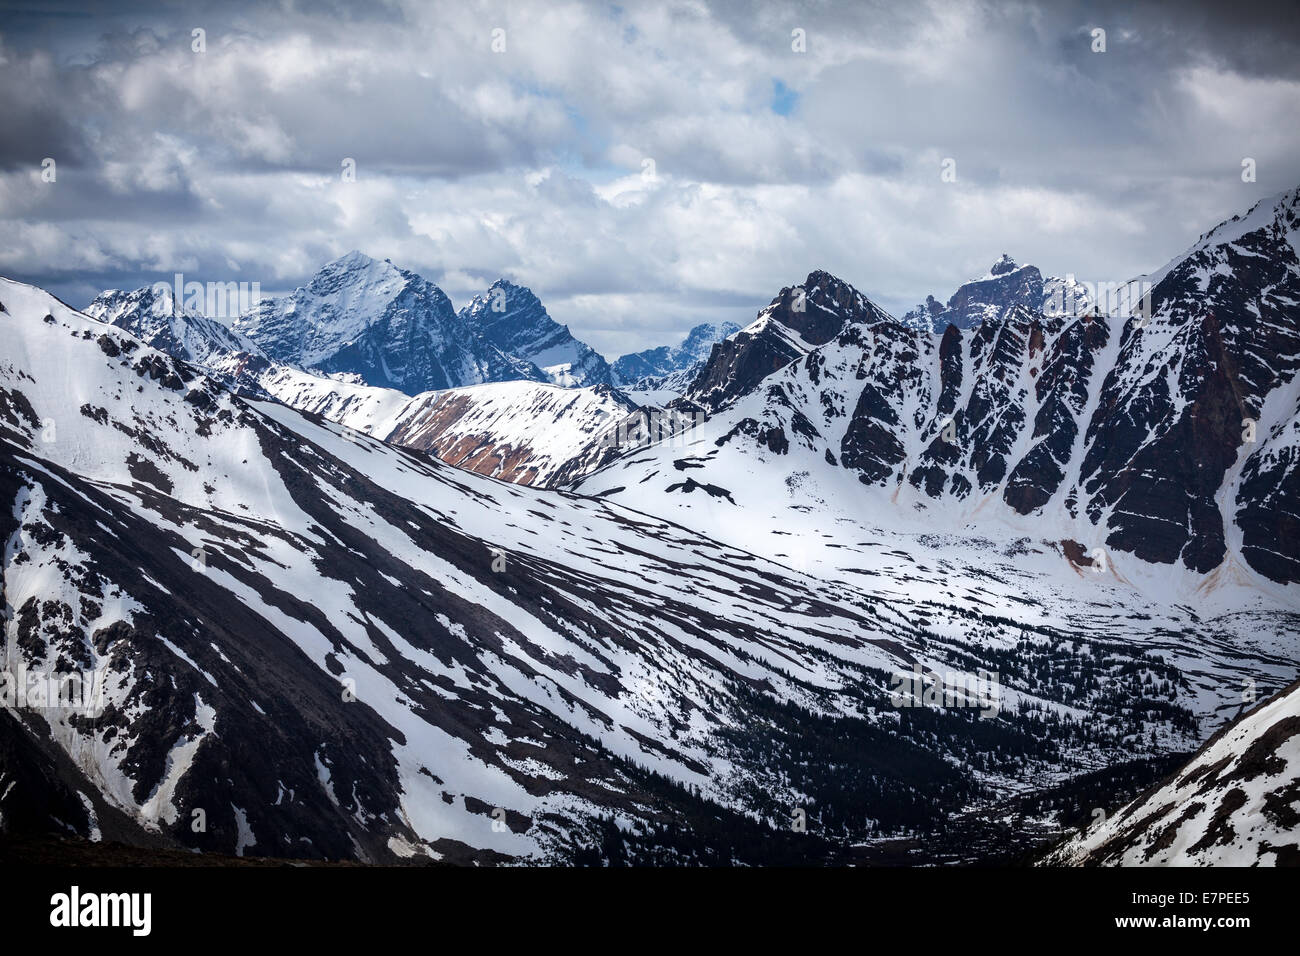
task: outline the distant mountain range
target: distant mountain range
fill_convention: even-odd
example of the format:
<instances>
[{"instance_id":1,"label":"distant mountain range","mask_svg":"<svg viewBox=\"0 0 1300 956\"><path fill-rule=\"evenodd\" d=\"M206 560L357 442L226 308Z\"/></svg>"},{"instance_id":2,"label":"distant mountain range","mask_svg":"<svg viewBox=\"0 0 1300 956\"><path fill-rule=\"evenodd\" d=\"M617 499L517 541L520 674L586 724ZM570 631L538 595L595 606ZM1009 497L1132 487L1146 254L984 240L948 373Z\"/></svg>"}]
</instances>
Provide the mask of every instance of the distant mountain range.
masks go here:
<instances>
[{"instance_id":1,"label":"distant mountain range","mask_svg":"<svg viewBox=\"0 0 1300 956\"><path fill-rule=\"evenodd\" d=\"M350 375L360 382L413 394L429 390L515 379L549 380L546 374L526 358L509 354L454 311L449 298L436 286L416 274L354 251L326 265L309 283L283 298L267 299L233 324L275 361L332 374ZM543 312L536 320L550 322Z\"/></svg>"},{"instance_id":2,"label":"distant mountain range","mask_svg":"<svg viewBox=\"0 0 1300 956\"><path fill-rule=\"evenodd\" d=\"M702 323L692 328L679 346L662 346L622 356L613 365L615 383L621 386L637 386L640 382L646 387L654 387L670 376L693 370L710 357L713 345L740 330L740 326L730 322L718 324Z\"/></svg>"},{"instance_id":3,"label":"distant mountain range","mask_svg":"<svg viewBox=\"0 0 1300 956\"><path fill-rule=\"evenodd\" d=\"M737 329L733 324L695 326L679 346L666 346L622 357L612 366L553 319L531 290L500 279L457 312L440 288L413 273L354 251L324 266L307 284L284 297L264 300L230 326L178 306L169 290L104 291L87 307L86 314L131 332L153 347L227 377L234 384L378 437L435 453L450 464L528 484L571 478L608 457L591 451L603 431L644 405L658 405L678 397L698 372L714 343ZM610 386L615 379L628 385L626 393Z\"/></svg>"},{"instance_id":4,"label":"distant mountain range","mask_svg":"<svg viewBox=\"0 0 1300 956\"><path fill-rule=\"evenodd\" d=\"M264 299L228 327L195 311L178 308L169 290L105 291L89 305L86 313L131 331L179 358L215 366L239 352L346 381L412 394L503 381L536 381L567 387L635 383L684 371L706 358L713 343L736 330L736 326L700 324L681 343L621 357L612 369L605 359L552 319L538 297L530 290L501 278L457 312L443 290L417 274L354 251L325 265L308 283L284 297Z\"/></svg>"}]
</instances>

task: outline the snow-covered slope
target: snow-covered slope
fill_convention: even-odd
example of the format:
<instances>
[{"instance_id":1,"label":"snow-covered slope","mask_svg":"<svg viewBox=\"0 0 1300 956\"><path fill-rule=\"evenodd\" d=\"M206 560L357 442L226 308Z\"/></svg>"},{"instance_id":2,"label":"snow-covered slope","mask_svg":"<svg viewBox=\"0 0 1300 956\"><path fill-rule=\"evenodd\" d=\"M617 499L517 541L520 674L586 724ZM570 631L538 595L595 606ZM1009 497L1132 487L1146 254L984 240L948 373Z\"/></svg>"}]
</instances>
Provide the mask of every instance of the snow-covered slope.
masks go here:
<instances>
[{"instance_id":1,"label":"snow-covered slope","mask_svg":"<svg viewBox=\"0 0 1300 956\"><path fill-rule=\"evenodd\" d=\"M599 354L572 336L567 327L555 322L531 290L500 279L461 310L457 315L472 333L501 351L541 369L551 383L565 387L610 384L612 380L609 366Z\"/></svg>"},{"instance_id":2,"label":"snow-covered slope","mask_svg":"<svg viewBox=\"0 0 1300 956\"><path fill-rule=\"evenodd\" d=\"M1266 691L1294 677L1294 624L1258 598L1216 615L1130 596L1118 581L1076 574L1036 540L953 544L940 534L880 535L809 515L806 536L853 551L843 571L800 557L797 537L769 559L614 502L499 483L273 403L241 397L192 368L27 286L0 280L0 501L7 669L103 672L104 704L93 712L5 704L0 753L51 768L4 790L0 827L10 806L58 808L62 825L91 838L124 821L175 846L293 857L604 860L675 863L870 860L890 833L932 831L965 809L1129 761L1190 749L1230 703L1244 674ZM900 708L893 674L913 669L998 675L979 707ZM1025 850L1025 834L1008 829L1002 850ZM789 827L796 810L806 814L806 833ZM701 485L694 497L730 507Z\"/></svg>"},{"instance_id":3,"label":"snow-covered slope","mask_svg":"<svg viewBox=\"0 0 1300 956\"><path fill-rule=\"evenodd\" d=\"M430 453L456 467L520 484L547 486L562 472L570 481L597 465L578 466L572 461L601 446L601 435L639 406L609 385L569 388L528 381L515 381L428 392L413 397L394 390L336 381L277 364L260 372L255 381L266 393L296 409L317 414L348 429L403 446Z\"/></svg>"},{"instance_id":4,"label":"snow-covered slope","mask_svg":"<svg viewBox=\"0 0 1300 956\"><path fill-rule=\"evenodd\" d=\"M1300 685L1299 681L1221 729L1175 776L1051 852L1043 862L1050 865L1204 866L1300 865Z\"/></svg>"},{"instance_id":5,"label":"snow-covered slope","mask_svg":"<svg viewBox=\"0 0 1300 956\"><path fill-rule=\"evenodd\" d=\"M395 389L382 388L333 378L278 363L274 363L257 370L254 380L266 393L295 409L317 415L355 431L381 439L386 438L406 408L433 393L412 396Z\"/></svg>"},{"instance_id":6,"label":"snow-covered slope","mask_svg":"<svg viewBox=\"0 0 1300 956\"><path fill-rule=\"evenodd\" d=\"M307 285L280 299L267 299L237 319L235 326L278 362L331 374L350 374L366 384L415 394L430 390L495 381L521 379L546 380L542 372L525 359L507 353L466 327L441 289L416 274L355 251L323 267Z\"/></svg>"},{"instance_id":7,"label":"snow-covered slope","mask_svg":"<svg viewBox=\"0 0 1300 956\"><path fill-rule=\"evenodd\" d=\"M507 382L432 393L410 400L395 417L393 428L381 437L396 444L432 453L446 463L481 474L521 484L546 486L575 458L600 445L602 434L639 406L608 385L571 388L527 382ZM570 468L565 475L577 477Z\"/></svg>"}]
</instances>

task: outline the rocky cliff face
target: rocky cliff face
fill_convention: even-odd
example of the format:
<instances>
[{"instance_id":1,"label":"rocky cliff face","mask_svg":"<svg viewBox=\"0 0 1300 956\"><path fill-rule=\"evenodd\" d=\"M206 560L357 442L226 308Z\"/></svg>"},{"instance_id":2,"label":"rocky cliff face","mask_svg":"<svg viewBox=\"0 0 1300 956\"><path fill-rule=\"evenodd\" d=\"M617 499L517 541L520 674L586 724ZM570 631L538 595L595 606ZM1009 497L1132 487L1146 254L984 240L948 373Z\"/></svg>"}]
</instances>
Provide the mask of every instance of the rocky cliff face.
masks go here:
<instances>
[{"instance_id":1,"label":"rocky cliff face","mask_svg":"<svg viewBox=\"0 0 1300 956\"><path fill-rule=\"evenodd\" d=\"M1108 372L1087 429L1087 448L1081 464L1081 505L1093 521L1106 523L1110 545L1154 561L1178 563L1207 572L1223 562L1231 538L1248 564L1275 580L1300 580L1293 521L1284 495L1289 479L1276 463L1289 457L1294 438L1295 375L1300 363L1300 262L1295 236L1300 224L1300 192L1292 191L1212 230L1194 248L1151 277L1151 321L1129 318L1118 330L1119 354Z\"/></svg>"}]
</instances>

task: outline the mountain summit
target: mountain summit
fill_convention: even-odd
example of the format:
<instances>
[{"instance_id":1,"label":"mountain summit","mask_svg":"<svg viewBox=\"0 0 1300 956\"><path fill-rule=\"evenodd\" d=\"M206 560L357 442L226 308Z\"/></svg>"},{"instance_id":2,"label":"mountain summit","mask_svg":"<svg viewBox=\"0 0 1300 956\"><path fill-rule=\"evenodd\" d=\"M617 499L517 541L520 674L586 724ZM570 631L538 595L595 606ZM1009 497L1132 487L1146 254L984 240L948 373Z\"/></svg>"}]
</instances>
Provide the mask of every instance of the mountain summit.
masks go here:
<instances>
[{"instance_id":1,"label":"mountain summit","mask_svg":"<svg viewBox=\"0 0 1300 956\"><path fill-rule=\"evenodd\" d=\"M981 277L962 284L945 305L931 296L903 316L903 324L911 327L930 328L940 333L950 324L962 329L969 329L983 322L996 320L1004 317L1017 307L1039 310L1043 308L1045 289L1044 279L1039 269L1032 265L1021 265L1004 252Z\"/></svg>"},{"instance_id":2,"label":"mountain summit","mask_svg":"<svg viewBox=\"0 0 1300 956\"><path fill-rule=\"evenodd\" d=\"M604 358L572 335L567 327L554 321L531 289L500 279L458 312L459 317L472 333L502 352L531 363L542 371L549 382L566 387L611 383L610 369Z\"/></svg>"},{"instance_id":3,"label":"mountain summit","mask_svg":"<svg viewBox=\"0 0 1300 956\"><path fill-rule=\"evenodd\" d=\"M999 259L993 265L989 271L989 275L994 277L1006 274L1014 271L1020 268L1015 261L1008 254L1003 253Z\"/></svg>"},{"instance_id":4,"label":"mountain summit","mask_svg":"<svg viewBox=\"0 0 1300 956\"><path fill-rule=\"evenodd\" d=\"M467 334L446 293L425 278L355 250L323 267L309 282L286 297L265 300L234 324L275 360L332 374L353 374L366 383L414 394L429 390L515 379L545 380L543 374L526 360L508 354L479 335Z\"/></svg>"},{"instance_id":5,"label":"mountain summit","mask_svg":"<svg viewBox=\"0 0 1300 956\"><path fill-rule=\"evenodd\" d=\"M767 376L832 340L849 325L889 319L887 314L849 284L827 272L818 270L809 274L802 285L784 288L751 324L718 344L692 383L684 398L686 402L712 412L749 393Z\"/></svg>"}]
</instances>

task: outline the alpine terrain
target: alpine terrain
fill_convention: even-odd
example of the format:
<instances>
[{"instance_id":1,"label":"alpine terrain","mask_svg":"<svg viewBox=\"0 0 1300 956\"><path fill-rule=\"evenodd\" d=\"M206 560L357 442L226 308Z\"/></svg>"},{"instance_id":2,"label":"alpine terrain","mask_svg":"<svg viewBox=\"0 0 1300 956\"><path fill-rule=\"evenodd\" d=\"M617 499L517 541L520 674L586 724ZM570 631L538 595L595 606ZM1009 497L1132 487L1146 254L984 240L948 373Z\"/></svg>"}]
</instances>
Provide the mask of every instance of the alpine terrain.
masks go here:
<instances>
[{"instance_id":1,"label":"alpine terrain","mask_svg":"<svg viewBox=\"0 0 1300 956\"><path fill-rule=\"evenodd\" d=\"M1219 225L1163 268L1106 292L1003 259L940 308L899 321L843 280L819 270L779 292L747 328L697 327L682 345L606 362L551 318L531 291L501 280L458 313L437 287L406 270L352 252L284 299L265 301L228 327L140 292L105 292L82 314L35 286L0 279L0 511L6 688L0 715L0 833L296 859L527 864L989 863L1028 859L1052 846L1049 863L1288 862L1296 859L1295 688L1300 650L1297 453L1300 397L1300 189Z\"/></svg>"}]
</instances>

